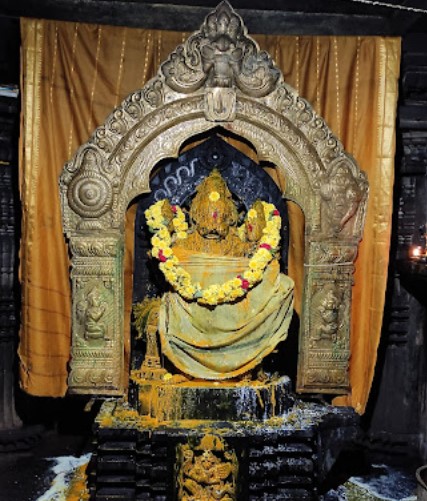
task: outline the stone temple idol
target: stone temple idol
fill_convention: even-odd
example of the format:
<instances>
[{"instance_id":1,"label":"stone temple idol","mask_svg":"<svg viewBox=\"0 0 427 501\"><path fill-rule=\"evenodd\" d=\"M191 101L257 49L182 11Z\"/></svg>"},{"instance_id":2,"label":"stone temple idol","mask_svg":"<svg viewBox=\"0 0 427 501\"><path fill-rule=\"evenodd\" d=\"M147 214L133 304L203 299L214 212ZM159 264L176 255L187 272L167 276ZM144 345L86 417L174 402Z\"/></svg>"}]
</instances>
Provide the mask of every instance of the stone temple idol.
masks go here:
<instances>
[{"instance_id":1,"label":"stone temple idol","mask_svg":"<svg viewBox=\"0 0 427 501\"><path fill-rule=\"evenodd\" d=\"M64 228L72 254L73 312L72 358L69 379L69 393L95 395L105 399L96 421L96 450L90 466L90 489L93 500L249 500L319 499L323 482L341 447L352 438L356 428L355 412L302 397L306 395L348 393L349 332L353 265L363 228L368 190L366 177L310 105L287 85L271 58L248 36L242 20L226 1L205 19L202 27L172 53L146 87L129 95L65 166L60 181ZM297 203L304 213L305 252L302 306L298 316L293 310L294 282L288 273L289 226L286 201ZM126 314L124 270L125 235L134 230L133 288L132 316ZM125 228L125 216L131 202L137 205L134 229ZM130 364L125 354L125 325L132 324ZM298 354L283 343L299 329ZM248 156L248 150L256 152L258 162Z\"/></svg>"}]
</instances>

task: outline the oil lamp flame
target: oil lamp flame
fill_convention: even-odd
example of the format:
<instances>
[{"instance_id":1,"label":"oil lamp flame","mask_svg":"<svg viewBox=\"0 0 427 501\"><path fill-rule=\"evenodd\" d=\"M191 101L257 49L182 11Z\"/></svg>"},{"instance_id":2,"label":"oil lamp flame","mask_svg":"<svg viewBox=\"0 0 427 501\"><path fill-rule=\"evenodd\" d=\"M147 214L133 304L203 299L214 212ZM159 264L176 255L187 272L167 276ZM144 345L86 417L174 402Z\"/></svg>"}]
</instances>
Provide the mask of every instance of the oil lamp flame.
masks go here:
<instances>
[{"instance_id":1,"label":"oil lamp flame","mask_svg":"<svg viewBox=\"0 0 427 501\"><path fill-rule=\"evenodd\" d=\"M422 263L426 263L427 265L427 249L423 246L415 246L410 249L409 254L410 259L417 262Z\"/></svg>"},{"instance_id":2,"label":"oil lamp flame","mask_svg":"<svg viewBox=\"0 0 427 501\"><path fill-rule=\"evenodd\" d=\"M417 247L412 248L411 253L411 257L415 258L419 258L422 256L423 252L422 252L423 250L421 246L417 246Z\"/></svg>"}]
</instances>

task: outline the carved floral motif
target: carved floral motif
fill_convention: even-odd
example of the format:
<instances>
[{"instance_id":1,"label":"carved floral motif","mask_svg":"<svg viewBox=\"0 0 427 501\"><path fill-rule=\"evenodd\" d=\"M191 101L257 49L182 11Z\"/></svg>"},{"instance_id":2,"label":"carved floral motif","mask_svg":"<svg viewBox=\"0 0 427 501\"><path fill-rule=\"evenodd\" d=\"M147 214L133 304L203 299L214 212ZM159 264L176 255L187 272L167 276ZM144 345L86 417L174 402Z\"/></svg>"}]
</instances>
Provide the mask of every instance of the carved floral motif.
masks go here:
<instances>
[{"instance_id":1,"label":"carved floral motif","mask_svg":"<svg viewBox=\"0 0 427 501\"><path fill-rule=\"evenodd\" d=\"M308 370L306 376L306 382L314 388L321 384L326 386L330 385L340 387L343 393L348 385L348 379L346 371L341 371L333 370L329 369Z\"/></svg>"},{"instance_id":2,"label":"carved floral motif","mask_svg":"<svg viewBox=\"0 0 427 501\"><path fill-rule=\"evenodd\" d=\"M117 253L117 243L113 240L100 240L92 241L88 239L84 240L80 239L72 242L71 244L71 248L74 255L84 256L111 257L115 257Z\"/></svg>"},{"instance_id":3,"label":"carved floral motif","mask_svg":"<svg viewBox=\"0 0 427 501\"><path fill-rule=\"evenodd\" d=\"M347 264L352 265L357 255L357 245L353 244L354 245L337 244L332 241L326 241L322 242L312 242L310 247L311 257L312 261L318 264Z\"/></svg>"},{"instance_id":4,"label":"carved floral motif","mask_svg":"<svg viewBox=\"0 0 427 501\"><path fill-rule=\"evenodd\" d=\"M92 393L99 393L99 389L97 392L97 387L113 387L118 385L117 368L113 369L99 368L88 369L85 367L79 367L78 365L71 369L69 380L69 384L73 390L73 388L84 388L89 382L93 388ZM91 394L90 387L87 392Z\"/></svg>"}]
</instances>

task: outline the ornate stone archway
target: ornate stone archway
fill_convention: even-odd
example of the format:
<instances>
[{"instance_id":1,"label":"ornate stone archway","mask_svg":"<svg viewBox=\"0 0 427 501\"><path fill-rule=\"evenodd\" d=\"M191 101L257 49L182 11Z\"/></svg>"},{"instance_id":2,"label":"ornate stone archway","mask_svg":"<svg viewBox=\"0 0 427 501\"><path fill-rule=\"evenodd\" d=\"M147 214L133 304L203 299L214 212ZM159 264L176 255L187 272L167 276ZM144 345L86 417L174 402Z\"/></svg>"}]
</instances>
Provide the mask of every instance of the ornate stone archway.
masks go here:
<instances>
[{"instance_id":1,"label":"ornate stone archway","mask_svg":"<svg viewBox=\"0 0 427 501\"><path fill-rule=\"evenodd\" d=\"M72 252L73 312L72 357L69 385L71 392L120 395L124 389L123 372L123 273L124 215L129 202L138 195L149 192L150 171L161 159L177 155L183 142L197 134L221 126L250 141L257 150L259 159L274 163L286 182L284 197L297 203L305 214L305 269L303 305L301 315L298 390L304 392L345 393L348 389L349 331L353 265L364 224L368 189L366 177L311 106L286 84L271 58L249 37L241 19L226 2L222 2L206 19L200 30L175 50L161 66L157 76L142 89L129 95L65 166L60 180L64 227Z\"/></svg>"}]
</instances>

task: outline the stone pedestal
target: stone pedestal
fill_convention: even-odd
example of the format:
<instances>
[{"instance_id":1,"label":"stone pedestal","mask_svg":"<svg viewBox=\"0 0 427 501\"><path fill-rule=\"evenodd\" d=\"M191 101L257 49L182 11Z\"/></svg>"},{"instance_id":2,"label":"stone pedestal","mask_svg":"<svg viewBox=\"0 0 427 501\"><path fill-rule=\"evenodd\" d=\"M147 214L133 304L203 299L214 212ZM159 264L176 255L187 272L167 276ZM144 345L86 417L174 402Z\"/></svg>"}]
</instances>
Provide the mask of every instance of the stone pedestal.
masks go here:
<instances>
[{"instance_id":1,"label":"stone pedestal","mask_svg":"<svg viewBox=\"0 0 427 501\"><path fill-rule=\"evenodd\" d=\"M291 391L291 382L287 376L263 381L218 382L200 381L166 382L162 380L148 380L138 379L134 372L132 379L138 395L137 407L141 415L149 416L161 422L193 419L198 420L235 421L260 421L283 415L294 403L294 397Z\"/></svg>"},{"instance_id":2,"label":"stone pedestal","mask_svg":"<svg viewBox=\"0 0 427 501\"><path fill-rule=\"evenodd\" d=\"M204 499L202 493L209 494L215 487L217 494L225 491L228 495L217 499L242 500L296 501L318 499L321 484L336 458L340 448L355 437L357 430L357 417L352 409L297 402L282 415L263 421L246 421L188 420L159 422L140 413L124 404L110 401L105 402L96 420L96 449L89 468L89 483L92 499L97 501L118 500L144 500L171 501L183 499L196 500Z\"/></svg>"}]
</instances>

